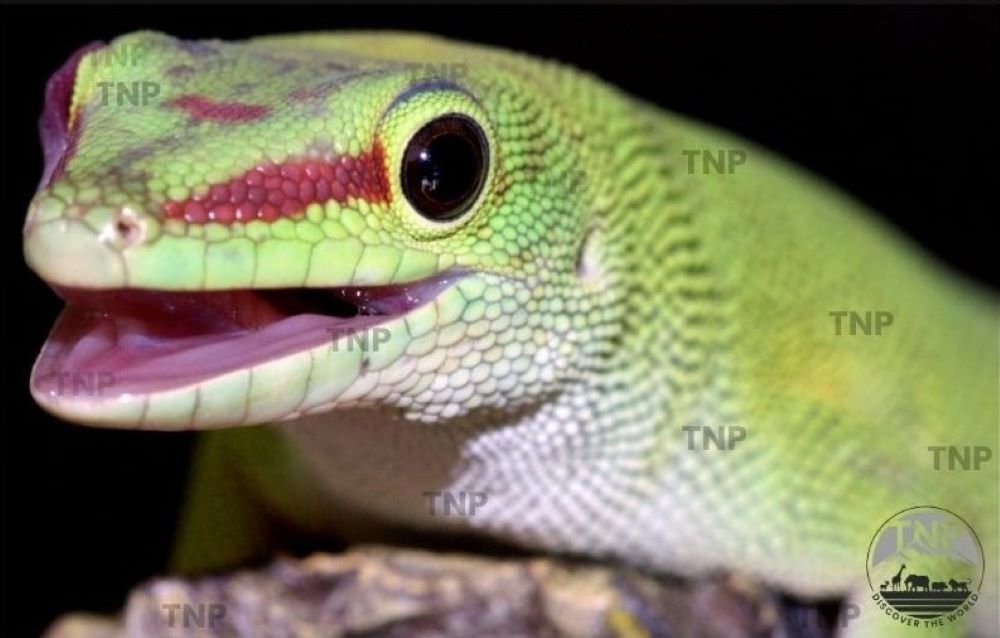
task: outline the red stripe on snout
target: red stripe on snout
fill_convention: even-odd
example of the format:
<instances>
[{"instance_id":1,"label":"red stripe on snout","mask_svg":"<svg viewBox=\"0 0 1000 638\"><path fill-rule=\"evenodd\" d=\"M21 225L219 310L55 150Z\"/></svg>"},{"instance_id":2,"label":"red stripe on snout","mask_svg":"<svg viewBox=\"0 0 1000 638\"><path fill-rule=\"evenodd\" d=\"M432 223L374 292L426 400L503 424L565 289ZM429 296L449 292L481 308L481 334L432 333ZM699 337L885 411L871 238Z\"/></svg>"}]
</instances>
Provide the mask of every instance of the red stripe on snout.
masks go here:
<instances>
[{"instance_id":1,"label":"red stripe on snout","mask_svg":"<svg viewBox=\"0 0 1000 638\"><path fill-rule=\"evenodd\" d=\"M243 122L256 120L262 118L270 112L269 108L263 105L234 102L219 102L197 95L185 95L173 99L167 102L166 106L184 110L197 120L207 120L219 122Z\"/></svg>"},{"instance_id":2,"label":"red stripe on snout","mask_svg":"<svg viewBox=\"0 0 1000 638\"><path fill-rule=\"evenodd\" d=\"M259 165L224 183L213 184L205 195L198 195L182 201L169 201L164 206L166 218L182 219L190 223L216 222L225 224L256 220L273 221L279 218L300 215L310 203L322 203L331 200L343 203L350 198L361 199L371 203L388 203L391 199L390 188L386 177L383 148L377 142L372 149L357 156L338 156L327 159L304 158Z\"/></svg>"}]
</instances>

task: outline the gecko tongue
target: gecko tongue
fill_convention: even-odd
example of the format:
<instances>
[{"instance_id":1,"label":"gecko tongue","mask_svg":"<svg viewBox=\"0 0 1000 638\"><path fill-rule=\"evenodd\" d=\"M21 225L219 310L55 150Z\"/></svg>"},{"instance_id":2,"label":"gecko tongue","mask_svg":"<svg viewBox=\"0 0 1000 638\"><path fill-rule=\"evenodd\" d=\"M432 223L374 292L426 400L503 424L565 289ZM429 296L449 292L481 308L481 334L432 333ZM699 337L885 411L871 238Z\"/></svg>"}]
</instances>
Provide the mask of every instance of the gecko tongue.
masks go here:
<instances>
[{"instance_id":1,"label":"gecko tongue","mask_svg":"<svg viewBox=\"0 0 1000 638\"><path fill-rule=\"evenodd\" d=\"M60 288L56 290L68 303L44 345L31 379L36 391L54 394L97 392L96 385L103 395L140 394L179 388L331 342L339 337L387 322L431 300L455 278L439 277L404 285L329 289L273 290L246 290L184 293L138 290L102 291Z\"/></svg>"}]
</instances>

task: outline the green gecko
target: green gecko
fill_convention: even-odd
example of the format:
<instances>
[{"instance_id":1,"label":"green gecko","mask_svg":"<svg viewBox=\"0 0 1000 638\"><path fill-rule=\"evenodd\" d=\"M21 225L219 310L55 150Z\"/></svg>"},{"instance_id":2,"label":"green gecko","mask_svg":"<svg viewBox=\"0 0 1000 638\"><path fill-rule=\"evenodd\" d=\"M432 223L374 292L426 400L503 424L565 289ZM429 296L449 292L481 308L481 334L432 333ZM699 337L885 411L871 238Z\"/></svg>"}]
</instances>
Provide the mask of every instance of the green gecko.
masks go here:
<instances>
[{"instance_id":1,"label":"green gecko","mask_svg":"<svg viewBox=\"0 0 1000 638\"><path fill-rule=\"evenodd\" d=\"M804 598L844 596L860 607L844 636L915 635L872 605L864 564L869 542L883 521L908 506L937 505L958 513L977 531L985 547L986 577L973 624L952 624L933 635L996 635L997 485L989 472L934 472L930 445L997 445L997 305L995 297L957 279L851 199L754 144L636 100L579 70L512 52L406 33L328 33L261 37L242 42L189 42L141 31L80 50L49 82L41 129L47 165L24 228L27 263L68 302L33 370L32 393L43 408L69 421L122 429L205 430L178 545L176 568L191 572L227 568L263 554L276 524L321 535L367 519L412 529L469 531L541 551L583 554L687 578L734 572ZM482 497L474 517L430 515L429 492ZM701 426L740 428L744 439L725 451L690 444ZM849 335L841 310L893 317L881 336ZM730 173L705 173L695 151L733 150L745 161Z\"/></svg>"}]
</instances>

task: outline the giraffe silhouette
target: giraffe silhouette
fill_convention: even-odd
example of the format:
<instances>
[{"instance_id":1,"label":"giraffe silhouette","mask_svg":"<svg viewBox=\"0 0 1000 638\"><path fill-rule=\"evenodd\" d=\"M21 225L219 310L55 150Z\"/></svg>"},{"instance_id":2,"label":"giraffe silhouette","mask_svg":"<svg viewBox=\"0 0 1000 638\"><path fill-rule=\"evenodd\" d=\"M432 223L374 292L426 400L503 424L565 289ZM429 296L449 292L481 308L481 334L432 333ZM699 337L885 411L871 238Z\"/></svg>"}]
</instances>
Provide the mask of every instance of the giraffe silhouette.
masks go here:
<instances>
[{"instance_id":1,"label":"giraffe silhouette","mask_svg":"<svg viewBox=\"0 0 1000 638\"><path fill-rule=\"evenodd\" d=\"M894 575L891 582L892 586L892 590L895 591L899 589L901 581L901 577L903 570L906 566L905 564L902 564L896 575Z\"/></svg>"}]
</instances>

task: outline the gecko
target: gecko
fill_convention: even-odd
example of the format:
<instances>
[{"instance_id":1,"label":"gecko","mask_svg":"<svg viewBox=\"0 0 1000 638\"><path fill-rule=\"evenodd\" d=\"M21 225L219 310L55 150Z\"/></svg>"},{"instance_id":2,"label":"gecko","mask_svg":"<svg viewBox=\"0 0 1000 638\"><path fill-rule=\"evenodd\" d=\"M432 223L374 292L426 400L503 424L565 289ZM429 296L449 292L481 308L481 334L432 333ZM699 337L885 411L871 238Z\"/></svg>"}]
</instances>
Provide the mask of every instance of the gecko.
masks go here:
<instances>
[{"instance_id":1,"label":"gecko","mask_svg":"<svg viewBox=\"0 0 1000 638\"><path fill-rule=\"evenodd\" d=\"M265 552L278 525L322 536L352 525L468 533L529 549L613 561L687 579L732 572L803 599L845 598L859 609L841 636L890 636L919 633L873 603L864 561L874 533L895 513L926 504L954 511L981 537L986 576L975 612L931 633L938 636L996 635L997 485L994 464L979 472L939 472L929 448L997 444L997 296L959 278L849 195L753 142L632 97L582 70L524 54L416 33L344 32L265 36L242 41L186 41L145 30L81 48L50 78L40 124L45 170L24 222L26 263L67 303L32 369L31 393L42 408L70 422L111 428L202 431L172 566L187 574L229 569ZM478 504L474 516L441 516L440 504ZM922 582L900 569L892 586ZM708 431L730 443L712 447Z\"/></svg>"}]
</instances>

